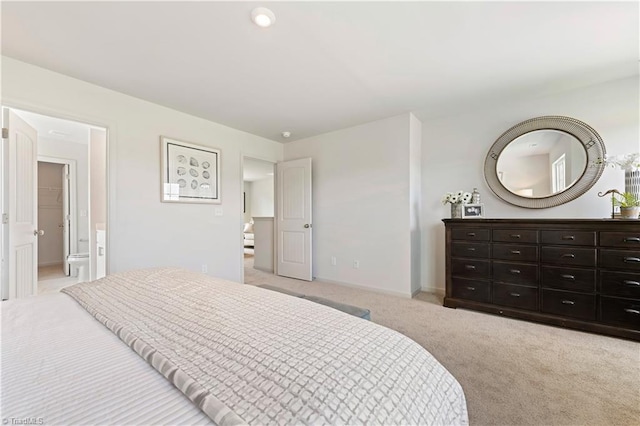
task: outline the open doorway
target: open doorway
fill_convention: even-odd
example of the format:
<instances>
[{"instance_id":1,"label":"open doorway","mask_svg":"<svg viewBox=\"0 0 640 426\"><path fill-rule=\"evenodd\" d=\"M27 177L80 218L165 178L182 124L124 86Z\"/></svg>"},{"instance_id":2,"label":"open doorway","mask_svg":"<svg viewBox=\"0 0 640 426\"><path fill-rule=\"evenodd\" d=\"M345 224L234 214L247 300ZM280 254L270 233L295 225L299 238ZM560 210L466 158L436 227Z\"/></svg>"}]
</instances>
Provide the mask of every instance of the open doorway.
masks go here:
<instances>
[{"instance_id":1,"label":"open doorway","mask_svg":"<svg viewBox=\"0 0 640 426\"><path fill-rule=\"evenodd\" d=\"M256 270L273 274L275 265L274 256L274 183L275 163L263 160L247 157L243 157L243 247L244 283L252 282L251 277L256 274Z\"/></svg>"},{"instance_id":2,"label":"open doorway","mask_svg":"<svg viewBox=\"0 0 640 426\"><path fill-rule=\"evenodd\" d=\"M2 226L3 251L2 256L2 299L53 292L77 282L93 280L106 275L106 246L107 188L106 184L107 130L101 127L13 108L3 108L3 127L8 128L8 142L3 149L3 167L13 161L19 166L4 167L2 191L3 213L7 213L8 220ZM20 228L11 218L20 216L14 210L19 206L34 205L34 214L24 214L33 218L31 227ZM23 244L20 252L14 250L18 239L28 244L30 254L26 256ZM11 185L26 179L34 184ZM12 255L22 260L16 263L12 261ZM22 135L26 133L33 135L25 139Z\"/></svg>"},{"instance_id":3,"label":"open doorway","mask_svg":"<svg viewBox=\"0 0 640 426\"><path fill-rule=\"evenodd\" d=\"M75 216L69 213L74 209L71 205L70 195L75 193L75 179L71 183L71 165L75 165L75 161L62 159L58 160L44 161L44 157L38 157L38 182L37 193L38 215L38 228L42 234L39 239L38 250L38 281L63 278L71 275L68 257L76 249L70 244L76 240L71 238L71 229L76 229ZM70 188L73 183L74 191Z\"/></svg>"}]
</instances>

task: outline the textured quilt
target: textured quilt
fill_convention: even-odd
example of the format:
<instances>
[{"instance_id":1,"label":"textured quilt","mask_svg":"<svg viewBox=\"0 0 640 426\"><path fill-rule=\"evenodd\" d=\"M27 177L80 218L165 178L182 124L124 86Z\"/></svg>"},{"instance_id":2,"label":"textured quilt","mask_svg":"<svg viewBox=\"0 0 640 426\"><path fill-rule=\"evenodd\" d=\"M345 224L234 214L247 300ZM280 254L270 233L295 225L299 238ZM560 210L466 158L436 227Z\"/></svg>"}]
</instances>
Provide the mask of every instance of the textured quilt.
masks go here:
<instances>
[{"instance_id":1,"label":"textured quilt","mask_svg":"<svg viewBox=\"0 0 640 426\"><path fill-rule=\"evenodd\" d=\"M468 423L466 404L462 389L452 375L423 348L409 338L389 329L313 302L250 286L234 283L179 269L164 268L128 272L110 276L94 282L78 284L63 290L177 387L218 425L251 424L432 424L451 425Z\"/></svg>"}]
</instances>

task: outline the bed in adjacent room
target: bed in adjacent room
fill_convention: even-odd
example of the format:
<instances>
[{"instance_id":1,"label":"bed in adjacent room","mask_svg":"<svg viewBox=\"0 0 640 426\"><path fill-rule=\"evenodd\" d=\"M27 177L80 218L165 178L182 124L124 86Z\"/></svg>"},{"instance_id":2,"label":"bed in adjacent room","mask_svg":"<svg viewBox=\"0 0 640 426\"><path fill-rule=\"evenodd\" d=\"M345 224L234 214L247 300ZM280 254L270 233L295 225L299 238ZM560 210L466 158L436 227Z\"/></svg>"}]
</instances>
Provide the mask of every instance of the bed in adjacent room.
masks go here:
<instances>
[{"instance_id":1,"label":"bed in adjacent room","mask_svg":"<svg viewBox=\"0 0 640 426\"><path fill-rule=\"evenodd\" d=\"M2 417L42 419L43 424L375 424L468 424L464 392L451 374L417 343L397 332L316 303L256 287L233 283L180 269L164 268L116 274L94 282L75 285L60 293L2 302Z\"/></svg>"}]
</instances>

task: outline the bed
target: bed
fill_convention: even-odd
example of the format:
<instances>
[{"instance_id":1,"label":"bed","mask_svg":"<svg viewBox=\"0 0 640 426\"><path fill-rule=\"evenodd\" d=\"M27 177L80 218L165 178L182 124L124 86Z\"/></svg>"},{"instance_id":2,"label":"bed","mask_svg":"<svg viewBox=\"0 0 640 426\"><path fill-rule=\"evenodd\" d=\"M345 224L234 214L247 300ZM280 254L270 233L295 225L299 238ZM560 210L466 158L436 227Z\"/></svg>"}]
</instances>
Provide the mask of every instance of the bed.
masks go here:
<instances>
[{"instance_id":1,"label":"bed","mask_svg":"<svg viewBox=\"0 0 640 426\"><path fill-rule=\"evenodd\" d=\"M58 293L2 303L2 408L3 418L30 419L52 424L468 424L466 404L461 387L449 372L418 344L399 333L319 304L252 286L237 284L172 267L115 274L97 281L75 285Z\"/></svg>"}]
</instances>

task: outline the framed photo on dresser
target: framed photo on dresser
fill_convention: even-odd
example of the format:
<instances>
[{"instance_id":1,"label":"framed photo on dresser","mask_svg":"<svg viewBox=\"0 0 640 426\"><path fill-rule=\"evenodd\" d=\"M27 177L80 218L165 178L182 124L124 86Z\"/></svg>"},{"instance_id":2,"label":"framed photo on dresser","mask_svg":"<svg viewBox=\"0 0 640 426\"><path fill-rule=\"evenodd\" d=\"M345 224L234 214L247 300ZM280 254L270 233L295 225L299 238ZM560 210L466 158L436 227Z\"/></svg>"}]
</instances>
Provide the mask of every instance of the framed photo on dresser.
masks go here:
<instances>
[{"instance_id":1,"label":"framed photo on dresser","mask_svg":"<svg viewBox=\"0 0 640 426\"><path fill-rule=\"evenodd\" d=\"M463 204L461 209L462 213L461 217L464 219L475 218L484 218L484 204Z\"/></svg>"}]
</instances>

